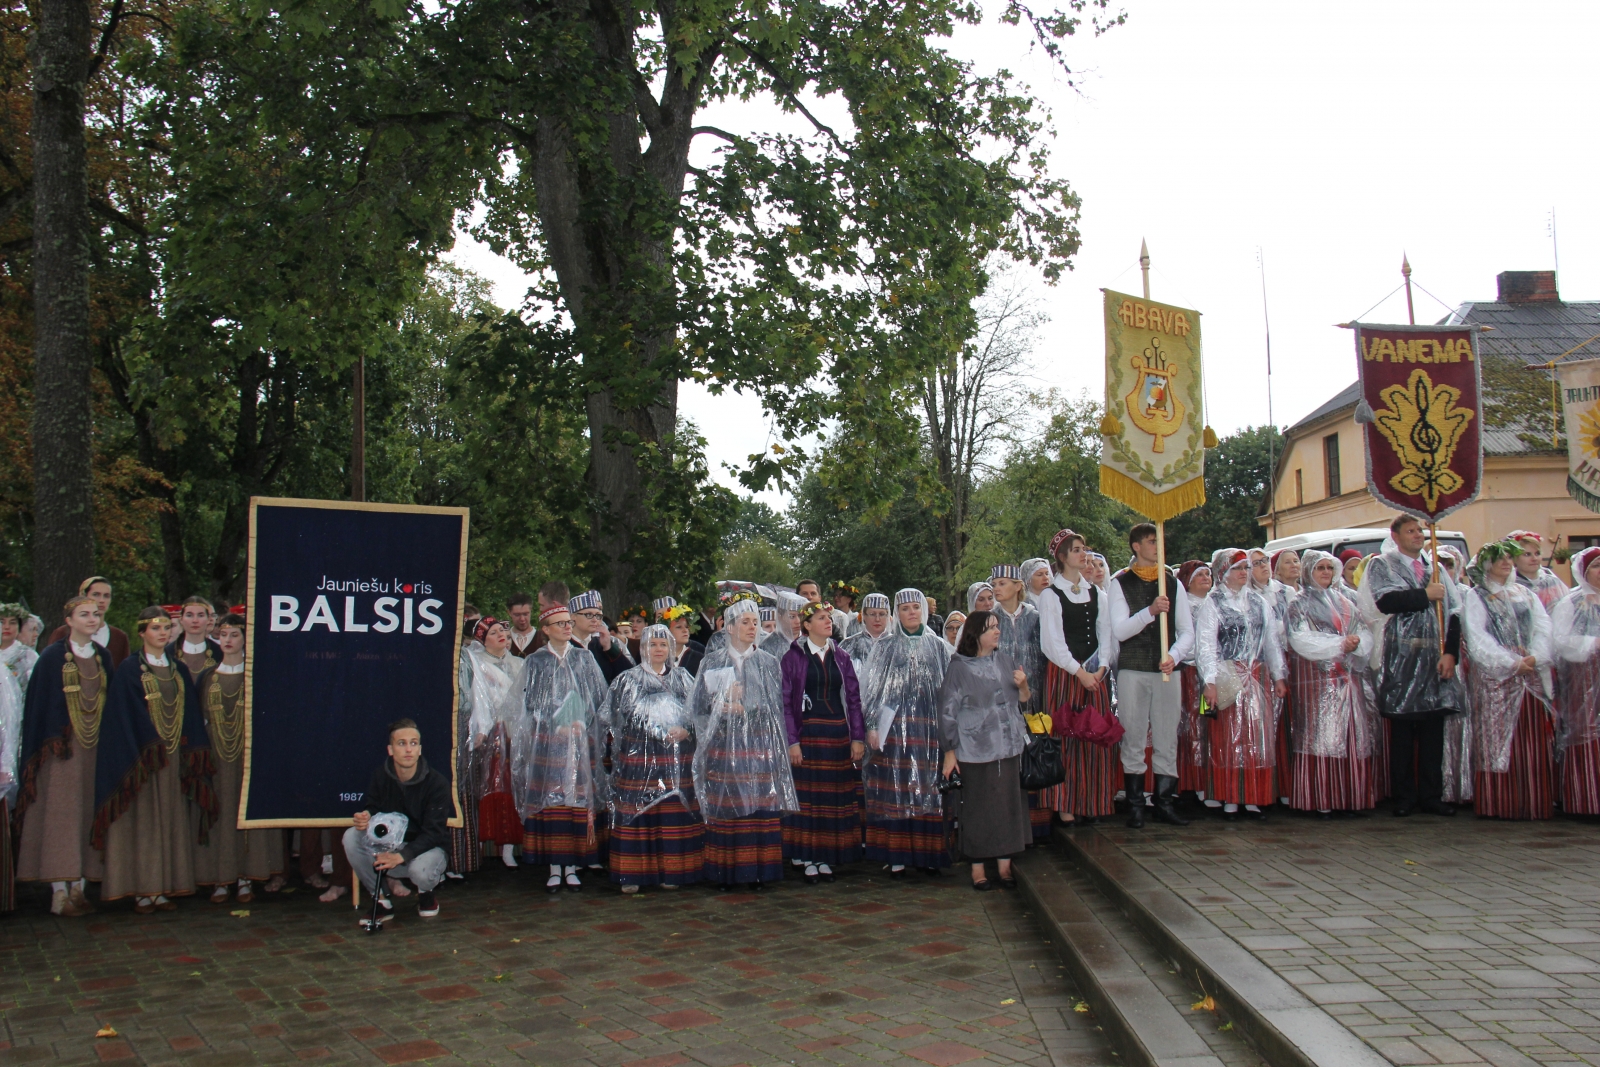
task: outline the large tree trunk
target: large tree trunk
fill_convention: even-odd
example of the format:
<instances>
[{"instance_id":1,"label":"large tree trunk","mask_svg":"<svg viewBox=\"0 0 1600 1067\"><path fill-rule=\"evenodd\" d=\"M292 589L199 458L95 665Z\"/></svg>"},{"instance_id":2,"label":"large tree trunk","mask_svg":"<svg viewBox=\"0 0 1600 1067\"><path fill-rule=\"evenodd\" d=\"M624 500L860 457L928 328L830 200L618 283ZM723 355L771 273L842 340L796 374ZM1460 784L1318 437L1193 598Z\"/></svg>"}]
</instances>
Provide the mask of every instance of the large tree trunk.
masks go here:
<instances>
[{"instance_id":1,"label":"large tree trunk","mask_svg":"<svg viewBox=\"0 0 1600 1067\"><path fill-rule=\"evenodd\" d=\"M90 9L88 0L38 0L33 47L33 105L35 372L33 436L35 498L34 565L34 608L52 629L61 616L62 606L93 568L91 351L88 289L89 249L84 102L90 57Z\"/></svg>"}]
</instances>

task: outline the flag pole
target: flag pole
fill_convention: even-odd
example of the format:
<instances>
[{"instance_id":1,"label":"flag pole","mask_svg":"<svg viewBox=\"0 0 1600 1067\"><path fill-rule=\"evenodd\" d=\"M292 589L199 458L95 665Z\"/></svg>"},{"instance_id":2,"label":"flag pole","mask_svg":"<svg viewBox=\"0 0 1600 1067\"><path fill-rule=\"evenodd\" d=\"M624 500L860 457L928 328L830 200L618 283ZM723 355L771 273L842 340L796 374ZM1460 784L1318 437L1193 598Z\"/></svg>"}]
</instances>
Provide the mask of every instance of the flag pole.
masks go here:
<instances>
[{"instance_id":1,"label":"flag pole","mask_svg":"<svg viewBox=\"0 0 1600 1067\"><path fill-rule=\"evenodd\" d=\"M1441 569L1439 555L1439 547L1436 523L1430 519L1428 526L1431 543L1431 567L1429 578L1431 582L1439 582ZM1411 280L1412 269L1409 263L1407 255L1403 252L1401 272L1403 276L1406 295L1409 324L1415 325L1415 319ZM1435 602L1440 653L1444 652L1446 642L1444 600Z\"/></svg>"},{"instance_id":2,"label":"flag pole","mask_svg":"<svg viewBox=\"0 0 1600 1067\"><path fill-rule=\"evenodd\" d=\"M1167 597L1164 537L1164 522L1158 520L1155 524L1156 529L1158 562L1158 597ZM1146 240L1142 239L1139 261L1141 269L1144 299L1150 300L1150 258ZM1161 613L1158 618L1160 638L1161 661L1168 657L1169 643L1168 623L1170 611ZM1170 674L1162 673L1163 682L1171 682Z\"/></svg>"}]
</instances>

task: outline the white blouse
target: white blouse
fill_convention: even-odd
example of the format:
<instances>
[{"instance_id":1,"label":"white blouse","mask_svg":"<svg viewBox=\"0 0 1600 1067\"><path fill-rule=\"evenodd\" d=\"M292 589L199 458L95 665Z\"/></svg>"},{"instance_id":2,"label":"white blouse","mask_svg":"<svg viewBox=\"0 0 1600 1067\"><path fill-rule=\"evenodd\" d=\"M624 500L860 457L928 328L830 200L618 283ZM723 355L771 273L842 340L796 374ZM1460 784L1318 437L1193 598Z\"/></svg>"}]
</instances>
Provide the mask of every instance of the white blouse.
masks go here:
<instances>
[{"instance_id":1,"label":"white blouse","mask_svg":"<svg viewBox=\"0 0 1600 1067\"><path fill-rule=\"evenodd\" d=\"M1073 656L1065 640L1060 600L1048 589L1039 595L1037 605L1040 616L1040 634L1041 648L1048 660L1069 674L1074 674L1083 666ZM1112 631L1107 594L1101 589L1098 594L1096 625L1100 666L1115 668L1117 646ZM1092 585L1086 578L1079 579L1079 590L1076 594L1061 574L1054 574L1050 586L1060 590L1070 603L1085 604L1089 602Z\"/></svg>"}]
</instances>

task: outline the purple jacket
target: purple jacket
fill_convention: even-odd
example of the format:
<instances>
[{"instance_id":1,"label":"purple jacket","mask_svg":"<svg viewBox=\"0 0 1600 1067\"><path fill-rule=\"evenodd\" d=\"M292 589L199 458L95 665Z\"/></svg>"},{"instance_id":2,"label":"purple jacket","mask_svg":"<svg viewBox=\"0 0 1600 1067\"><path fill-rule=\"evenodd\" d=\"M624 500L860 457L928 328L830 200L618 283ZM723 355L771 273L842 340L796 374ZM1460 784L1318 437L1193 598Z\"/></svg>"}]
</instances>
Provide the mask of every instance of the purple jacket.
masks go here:
<instances>
[{"instance_id":1,"label":"purple jacket","mask_svg":"<svg viewBox=\"0 0 1600 1067\"><path fill-rule=\"evenodd\" d=\"M804 640L793 642L781 660L783 701L788 740L791 745L800 743L805 686L808 668L809 646ZM829 650L841 672L845 702L846 717L852 741L865 741L865 732L858 679L850 656L834 642Z\"/></svg>"}]
</instances>

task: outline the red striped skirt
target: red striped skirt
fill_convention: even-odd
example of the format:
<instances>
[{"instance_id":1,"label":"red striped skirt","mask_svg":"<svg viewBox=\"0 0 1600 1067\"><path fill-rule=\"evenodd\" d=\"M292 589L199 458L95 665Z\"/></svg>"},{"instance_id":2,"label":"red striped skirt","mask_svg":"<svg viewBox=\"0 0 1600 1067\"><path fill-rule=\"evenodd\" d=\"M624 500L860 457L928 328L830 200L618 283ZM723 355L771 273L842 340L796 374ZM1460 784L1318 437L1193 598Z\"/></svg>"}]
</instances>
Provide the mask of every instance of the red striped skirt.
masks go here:
<instances>
[{"instance_id":1,"label":"red striped skirt","mask_svg":"<svg viewBox=\"0 0 1600 1067\"><path fill-rule=\"evenodd\" d=\"M476 815L476 835L478 840L491 841L497 846L520 843L524 834L518 819L515 801L509 792L498 792L485 795L478 801Z\"/></svg>"},{"instance_id":2,"label":"red striped skirt","mask_svg":"<svg viewBox=\"0 0 1600 1067\"><path fill-rule=\"evenodd\" d=\"M1123 786L1119 745L1101 746L1075 739L1063 739L1062 746L1066 777L1062 783L1041 791L1043 801L1051 809L1060 813L1096 817L1115 813L1114 795ZM1047 663L1045 706L1054 719L1062 708L1093 706L1107 714L1111 713L1107 678L1092 692L1086 690L1076 679L1052 663Z\"/></svg>"},{"instance_id":3,"label":"red striped skirt","mask_svg":"<svg viewBox=\"0 0 1600 1067\"><path fill-rule=\"evenodd\" d=\"M872 862L918 868L943 867L949 866L948 834L944 815L940 813L896 819L867 819L865 857Z\"/></svg>"},{"instance_id":4,"label":"red striped skirt","mask_svg":"<svg viewBox=\"0 0 1600 1067\"><path fill-rule=\"evenodd\" d=\"M1552 818L1555 788L1552 749L1554 727L1548 711L1530 694L1525 694L1513 735L1508 769L1504 774L1475 769L1473 808L1478 816L1517 820Z\"/></svg>"},{"instance_id":5,"label":"red striped skirt","mask_svg":"<svg viewBox=\"0 0 1600 1067\"><path fill-rule=\"evenodd\" d=\"M746 817L707 820L704 832L704 880L722 885L758 882L780 882L783 875L783 836L781 815L774 813L759 812Z\"/></svg>"},{"instance_id":6,"label":"red striped skirt","mask_svg":"<svg viewBox=\"0 0 1600 1067\"><path fill-rule=\"evenodd\" d=\"M862 856L862 776L850 757L851 742L847 720L840 714L836 719L810 715L802 720L801 734L802 766L791 768L801 811L783 816L784 851L788 858L831 865L854 863Z\"/></svg>"},{"instance_id":7,"label":"red striped skirt","mask_svg":"<svg viewBox=\"0 0 1600 1067\"><path fill-rule=\"evenodd\" d=\"M1295 773L1295 765L1290 738L1292 715L1292 701L1296 698L1292 684L1288 694L1280 700L1274 699L1277 716L1276 732L1275 791L1276 798L1292 798Z\"/></svg>"},{"instance_id":8,"label":"red striped skirt","mask_svg":"<svg viewBox=\"0 0 1600 1067\"><path fill-rule=\"evenodd\" d=\"M1570 747L1563 754L1561 769L1562 808L1565 814L1600 815L1600 738Z\"/></svg>"},{"instance_id":9,"label":"red striped skirt","mask_svg":"<svg viewBox=\"0 0 1600 1067\"><path fill-rule=\"evenodd\" d=\"M679 799L673 797L658 804L626 824L619 822L611 828L608 859L611 881L625 885L686 885L701 881L704 865L704 825L698 816L688 811Z\"/></svg>"},{"instance_id":10,"label":"red striped skirt","mask_svg":"<svg viewBox=\"0 0 1600 1067\"><path fill-rule=\"evenodd\" d=\"M586 866L601 863L601 828L597 817L592 823L589 809L557 807L546 809L524 820L523 850L522 861L528 864L557 864L565 866Z\"/></svg>"},{"instance_id":11,"label":"red striped skirt","mask_svg":"<svg viewBox=\"0 0 1600 1067\"><path fill-rule=\"evenodd\" d=\"M1182 706L1178 736L1178 749L1179 791L1209 792L1209 719L1199 715L1201 690L1197 668L1191 665L1182 667L1180 673Z\"/></svg>"},{"instance_id":12,"label":"red striped skirt","mask_svg":"<svg viewBox=\"0 0 1600 1067\"><path fill-rule=\"evenodd\" d=\"M1318 811L1356 811L1372 809L1376 806L1374 765L1372 758L1349 757L1345 758L1319 757L1307 754L1295 754L1292 781L1291 805L1295 810ZM1348 736L1348 750L1354 750L1355 742L1353 731Z\"/></svg>"},{"instance_id":13,"label":"red striped skirt","mask_svg":"<svg viewBox=\"0 0 1600 1067\"><path fill-rule=\"evenodd\" d=\"M1277 749L1276 739L1271 733L1264 758L1248 745L1237 751L1229 741L1233 736L1249 734L1251 724L1237 722L1245 696L1234 704L1218 712L1210 728L1214 799L1224 803L1266 806L1276 802L1274 765ZM1270 686L1265 665L1258 662L1252 668L1257 684ZM1258 713L1271 715L1274 700L1270 689L1266 689L1265 705Z\"/></svg>"}]
</instances>

